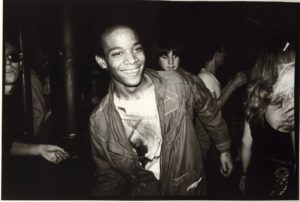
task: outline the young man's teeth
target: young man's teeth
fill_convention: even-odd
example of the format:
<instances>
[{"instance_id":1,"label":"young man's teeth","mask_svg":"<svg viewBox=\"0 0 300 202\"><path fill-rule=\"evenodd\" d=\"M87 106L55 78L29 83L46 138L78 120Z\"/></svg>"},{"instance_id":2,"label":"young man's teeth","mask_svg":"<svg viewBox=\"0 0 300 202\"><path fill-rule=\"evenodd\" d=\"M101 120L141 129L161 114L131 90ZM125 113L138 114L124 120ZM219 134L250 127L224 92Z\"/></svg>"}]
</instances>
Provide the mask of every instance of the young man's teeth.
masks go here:
<instances>
[{"instance_id":1,"label":"young man's teeth","mask_svg":"<svg viewBox=\"0 0 300 202\"><path fill-rule=\"evenodd\" d=\"M138 71L138 68L134 69L124 70L125 73L134 73Z\"/></svg>"}]
</instances>

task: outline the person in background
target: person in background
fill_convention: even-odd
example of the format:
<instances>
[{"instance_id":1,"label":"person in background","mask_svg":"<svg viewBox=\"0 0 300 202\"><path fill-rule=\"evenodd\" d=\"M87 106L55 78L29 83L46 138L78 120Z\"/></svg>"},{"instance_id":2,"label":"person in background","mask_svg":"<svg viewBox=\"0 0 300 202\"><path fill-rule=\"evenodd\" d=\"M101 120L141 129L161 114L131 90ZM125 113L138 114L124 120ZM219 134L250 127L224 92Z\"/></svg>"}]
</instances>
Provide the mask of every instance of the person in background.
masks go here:
<instances>
[{"instance_id":1,"label":"person in background","mask_svg":"<svg viewBox=\"0 0 300 202\"><path fill-rule=\"evenodd\" d=\"M295 146L294 109L295 61L295 46L294 39L289 36L280 36L271 41L261 53L252 69L246 102L246 118L241 148L242 166L242 175L240 181L240 189L248 199L292 199L296 199L298 191L293 186L296 180L295 173L296 160Z\"/></svg>"},{"instance_id":2,"label":"person in background","mask_svg":"<svg viewBox=\"0 0 300 202\"><path fill-rule=\"evenodd\" d=\"M100 198L106 196L170 196L205 195L205 180L203 162L201 158L201 150L193 122L194 116L198 116L207 130L209 131L220 154L221 168L223 174L229 176L232 170L232 165L229 151L230 147L230 140L226 125L217 109L216 103L202 82L189 81L175 71L159 72L145 68L145 56L142 44L135 30L126 24L110 25L97 34L97 50L95 58L98 65L109 72L111 80L111 84L107 95L95 109L90 117L90 126L92 154L96 165L98 180L93 190L93 195Z\"/></svg>"},{"instance_id":3,"label":"person in background","mask_svg":"<svg viewBox=\"0 0 300 202\"><path fill-rule=\"evenodd\" d=\"M238 72L225 86L225 87L221 89L220 84L218 80L215 75L216 75L216 71L223 65L226 57L226 53L224 49L220 43L220 46L211 47L210 50L207 50L207 59L205 63L205 67L201 69L200 73L198 75L199 78L204 82L206 86L210 91L212 95L215 99L217 99L219 110L220 108L221 110L225 103L229 98L235 90L246 83L247 83L247 76L246 74L242 72Z\"/></svg>"},{"instance_id":4,"label":"person in background","mask_svg":"<svg viewBox=\"0 0 300 202\"><path fill-rule=\"evenodd\" d=\"M179 37L171 34L165 34L159 33L161 34L155 38L157 39L153 48L153 55L152 53L154 63L154 67L158 67L158 70L167 71L175 71L179 73L188 79L196 80L194 81L198 82L202 82L198 77L192 74L185 70L183 63L183 53L184 47L182 42ZM210 147L211 142L210 141L210 137L200 120L195 117L195 126L196 132L200 142L202 151L203 159L205 161L207 153ZM173 33L175 32L170 32Z\"/></svg>"},{"instance_id":5,"label":"person in background","mask_svg":"<svg viewBox=\"0 0 300 202\"><path fill-rule=\"evenodd\" d=\"M161 44L156 43L154 50L155 59L157 62L159 69L165 71L172 71L177 70L180 68L181 50L183 48L178 45L171 42L167 44L165 44L159 43Z\"/></svg>"},{"instance_id":6,"label":"person in background","mask_svg":"<svg viewBox=\"0 0 300 202\"><path fill-rule=\"evenodd\" d=\"M51 114L50 99L50 85L49 74L48 55L45 51L37 48L34 52L35 56L35 62L31 71L31 83L32 101L33 119L33 123L35 136L39 136L43 135L45 136L48 132L45 125L49 120Z\"/></svg>"},{"instance_id":7,"label":"person in background","mask_svg":"<svg viewBox=\"0 0 300 202\"><path fill-rule=\"evenodd\" d=\"M67 158L68 154L61 148L57 146L53 145L42 145L28 144L18 141L14 139L13 135L18 135L19 131L15 130L16 131L12 133L4 130L3 137L10 136L11 144L5 145L11 147L9 151L11 155L39 155L49 161L54 163L58 163ZM22 62L20 53L17 50L11 43L5 41L5 56L4 60L5 64L4 85L4 101L3 105L11 104L5 101L14 97L14 89L20 74L20 63ZM9 107L4 107L4 112L9 112L11 112L6 114L12 117L16 113L13 109L18 107L14 106ZM11 124L13 126L9 128L11 129L13 128L17 129L18 123L11 119L11 122L7 124ZM3 118L5 121L7 117L5 113L4 114ZM6 129L6 123L3 125Z\"/></svg>"},{"instance_id":8,"label":"person in background","mask_svg":"<svg viewBox=\"0 0 300 202\"><path fill-rule=\"evenodd\" d=\"M199 53L199 58L204 62L204 66L200 71L198 77L203 81L205 85L209 90L213 98L217 100L218 108L223 113L224 108L229 106L225 106L225 104L233 94L236 89L247 83L247 76L244 72L239 72L231 79L227 83L222 89L219 81L216 76L217 71L224 65L227 54L224 48L224 41L217 37L212 37L213 41L208 38L207 41L208 41L207 46L203 45L203 51ZM207 157L207 161L208 170L207 174L208 178L208 190L211 195L218 197L225 197L230 196L231 192L234 192L235 187L230 187L231 184L237 184L235 183L230 183L228 186L228 181L223 176L219 174L219 171L215 169L219 163L218 160L218 155L216 150L214 146L211 146L208 152ZM235 160L239 159L240 133L237 133L237 129L233 127L232 123L227 120L224 115L226 121L227 121L232 141L232 153ZM242 121L240 124L241 131L242 129ZM235 179L228 179L233 181ZM242 100L239 101L242 103Z\"/></svg>"},{"instance_id":9,"label":"person in background","mask_svg":"<svg viewBox=\"0 0 300 202\"><path fill-rule=\"evenodd\" d=\"M22 59L21 55L11 43L5 41L4 50L5 51L4 56L4 85L3 108L3 114L2 118L3 122L2 139L2 190L2 196L6 197L16 197L16 191L18 184L16 177L20 173L14 173L15 162L19 160L12 156L38 156L52 163L57 164L69 157L69 154L62 148L56 145L44 144L35 144L26 141L26 139L20 130L20 119L21 104L17 102L20 100L20 95L18 89L18 79L20 75ZM20 190L24 190L28 187L21 187ZM27 176L26 171L21 175ZM27 165L23 165L23 172ZM23 182L26 184L30 183L32 182Z\"/></svg>"}]
</instances>

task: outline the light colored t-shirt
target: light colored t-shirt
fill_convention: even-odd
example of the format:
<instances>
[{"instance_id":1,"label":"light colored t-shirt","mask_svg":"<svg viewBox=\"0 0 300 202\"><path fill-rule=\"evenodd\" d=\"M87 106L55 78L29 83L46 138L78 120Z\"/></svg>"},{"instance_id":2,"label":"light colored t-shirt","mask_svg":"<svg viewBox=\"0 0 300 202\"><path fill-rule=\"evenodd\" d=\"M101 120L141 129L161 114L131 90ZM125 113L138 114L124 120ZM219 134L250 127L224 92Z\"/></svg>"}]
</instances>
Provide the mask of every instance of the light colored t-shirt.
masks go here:
<instances>
[{"instance_id":1,"label":"light colored t-shirt","mask_svg":"<svg viewBox=\"0 0 300 202\"><path fill-rule=\"evenodd\" d=\"M145 164L145 169L153 172L154 176L159 180L160 176L160 158L162 139L161 135L161 131L158 112L156 103L154 87L146 94L140 99L132 101L132 100L129 101L120 99L114 94L114 103L119 113L123 123L126 135L129 140L134 148L143 146L146 150L145 156L149 161Z\"/></svg>"},{"instance_id":2,"label":"light colored t-shirt","mask_svg":"<svg viewBox=\"0 0 300 202\"><path fill-rule=\"evenodd\" d=\"M212 94L215 92L216 93L216 97L219 98L221 94L221 91L220 84L216 77L211 73L204 68L203 67L198 75L198 76L204 83L208 89L209 89Z\"/></svg>"}]
</instances>

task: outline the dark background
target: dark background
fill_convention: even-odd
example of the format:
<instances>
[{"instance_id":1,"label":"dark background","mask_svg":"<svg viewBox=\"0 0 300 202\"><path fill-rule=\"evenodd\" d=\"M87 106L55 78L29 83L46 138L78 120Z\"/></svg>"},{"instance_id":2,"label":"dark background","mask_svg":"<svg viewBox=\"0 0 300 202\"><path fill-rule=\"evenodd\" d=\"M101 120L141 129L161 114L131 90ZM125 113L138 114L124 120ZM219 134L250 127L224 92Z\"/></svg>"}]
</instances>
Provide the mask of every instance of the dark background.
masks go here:
<instances>
[{"instance_id":1,"label":"dark background","mask_svg":"<svg viewBox=\"0 0 300 202\"><path fill-rule=\"evenodd\" d=\"M144 40L145 45L151 47L157 35L168 33L173 34L182 40L184 44L186 52L186 62L190 71L198 73L201 62L201 53L215 40L222 34L230 55L234 58L234 69L248 69L252 64L258 50L270 39L274 36L281 33L292 33L296 34L298 3L235 2L174 2L152 1L115 1L71 0L67 1L49 0L4 0L4 27L9 29L17 24L17 19L25 13L31 21L27 23L31 26L33 43L37 43L48 49L58 49L61 45L62 7L65 5L69 7L71 11L71 16L75 41L76 53L81 56L77 58L79 65L79 69L87 70L91 66L95 65L91 56L91 51L93 47L92 32L95 27L109 21L127 20L134 23L139 29L140 34ZM87 59L90 63L88 68L86 64Z\"/></svg>"}]
</instances>

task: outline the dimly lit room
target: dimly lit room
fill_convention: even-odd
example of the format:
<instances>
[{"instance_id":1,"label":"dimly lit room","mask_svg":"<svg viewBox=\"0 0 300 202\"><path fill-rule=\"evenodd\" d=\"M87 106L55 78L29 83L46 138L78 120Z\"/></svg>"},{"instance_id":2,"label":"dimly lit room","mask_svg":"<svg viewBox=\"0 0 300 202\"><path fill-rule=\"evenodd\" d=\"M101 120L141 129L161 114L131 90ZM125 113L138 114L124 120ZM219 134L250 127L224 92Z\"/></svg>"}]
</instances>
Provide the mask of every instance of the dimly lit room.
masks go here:
<instances>
[{"instance_id":1,"label":"dimly lit room","mask_svg":"<svg viewBox=\"0 0 300 202\"><path fill-rule=\"evenodd\" d=\"M296 74L279 83L281 69L297 66L300 24L300 4L289 2L241 2L167 1L37 0L3 0L2 151L1 200L90 200L99 199L128 200L202 200L244 200L261 199L274 200L299 199L298 161L299 157L299 120L299 110ZM120 107L126 104L134 107L132 117L147 116L147 120L138 120L129 126L129 109ZM113 67L124 57L123 63L136 62L139 70ZM114 47L113 33L127 46L133 40L137 40L129 51L121 46ZM149 79L154 98L145 93L136 94ZM207 86L205 72L214 80L218 90L212 90ZM273 94L278 86L284 88L287 96L276 98ZM143 75L137 84L125 83L126 79L134 81L135 74ZM290 107L272 120L272 115L286 106ZM132 96L145 98L143 103L130 101ZM255 167L253 162L265 162L270 160L271 164L260 164L261 170ZM263 181L260 176L266 176L263 172L270 174L272 180ZM148 143L132 141L140 135ZM216 67L217 55L222 55L222 62ZM272 124L284 119L284 124L276 127ZM207 138L196 134L200 130L207 134ZM170 71L163 67L164 61L169 64ZM15 71L18 64L19 69L15 76L8 77ZM127 93L123 101L121 96L124 89ZM261 118L262 128L255 125ZM276 70L263 70L277 66ZM9 63L13 70L7 71ZM263 187L262 193L256 191Z\"/></svg>"}]
</instances>

